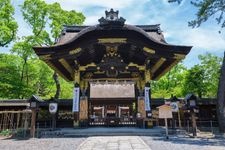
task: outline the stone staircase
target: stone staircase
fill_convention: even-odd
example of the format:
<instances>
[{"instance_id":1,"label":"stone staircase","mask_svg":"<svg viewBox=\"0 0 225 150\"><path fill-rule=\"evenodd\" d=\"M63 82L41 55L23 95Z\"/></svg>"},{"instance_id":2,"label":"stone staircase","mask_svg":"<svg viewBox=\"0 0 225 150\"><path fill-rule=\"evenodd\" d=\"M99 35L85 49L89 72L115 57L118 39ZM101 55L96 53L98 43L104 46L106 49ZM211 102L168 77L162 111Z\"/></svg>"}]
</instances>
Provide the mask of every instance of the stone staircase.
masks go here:
<instances>
[{"instance_id":1,"label":"stone staircase","mask_svg":"<svg viewBox=\"0 0 225 150\"><path fill-rule=\"evenodd\" d=\"M108 128L102 127L92 127L90 128L62 128L54 130L55 131L49 130L40 130L38 135L39 135L40 138L59 137L79 137L98 136L164 136L165 134L165 129L161 127L156 127L149 129L144 129L132 127L120 127L114 128L106 127ZM169 134L182 134L184 133L179 133L173 130L169 130Z\"/></svg>"}]
</instances>

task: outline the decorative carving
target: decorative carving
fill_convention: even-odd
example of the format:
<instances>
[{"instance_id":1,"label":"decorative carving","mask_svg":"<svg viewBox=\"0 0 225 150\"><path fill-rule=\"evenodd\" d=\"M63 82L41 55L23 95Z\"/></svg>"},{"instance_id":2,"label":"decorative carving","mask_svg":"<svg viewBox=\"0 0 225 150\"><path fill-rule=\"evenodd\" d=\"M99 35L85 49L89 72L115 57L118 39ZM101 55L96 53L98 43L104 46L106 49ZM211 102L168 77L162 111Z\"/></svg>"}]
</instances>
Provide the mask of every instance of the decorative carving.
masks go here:
<instances>
[{"instance_id":1,"label":"decorative carving","mask_svg":"<svg viewBox=\"0 0 225 150\"><path fill-rule=\"evenodd\" d=\"M112 9L111 8L109 12L107 11L105 11L106 18L105 16L105 18L103 17L98 20L100 24L101 27L107 27L105 28L109 27L114 28L123 27L124 24L126 20L124 18L120 17L120 18L118 17L119 11L115 11Z\"/></svg>"},{"instance_id":2,"label":"decorative carving","mask_svg":"<svg viewBox=\"0 0 225 150\"><path fill-rule=\"evenodd\" d=\"M147 47L144 47L143 50L148 53L153 54L155 54L155 50L151 49Z\"/></svg>"},{"instance_id":3,"label":"decorative carving","mask_svg":"<svg viewBox=\"0 0 225 150\"><path fill-rule=\"evenodd\" d=\"M184 59L186 55L184 54L174 54L174 58L177 59Z\"/></svg>"},{"instance_id":4,"label":"decorative carving","mask_svg":"<svg viewBox=\"0 0 225 150\"><path fill-rule=\"evenodd\" d=\"M115 69L119 71L125 70L125 67L128 65L123 62L123 60L121 63L122 58L120 57L119 56L117 52L117 47L118 49L117 45L111 44L105 44L106 48L106 53L103 57L101 61L97 66L97 69L99 66L100 70L100 71L104 70L108 71L106 70L111 70Z\"/></svg>"},{"instance_id":5,"label":"decorative carving","mask_svg":"<svg viewBox=\"0 0 225 150\"><path fill-rule=\"evenodd\" d=\"M76 70L74 73L74 83L78 83L79 85L80 81L80 72Z\"/></svg>"},{"instance_id":6,"label":"decorative carving","mask_svg":"<svg viewBox=\"0 0 225 150\"><path fill-rule=\"evenodd\" d=\"M127 39L125 38L100 38L102 39L98 39L98 43L104 44L107 43L126 43L127 41Z\"/></svg>"},{"instance_id":7,"label":"decorative carving","mask_svg":"<svg viewBox=\"0 0 225 150\"><path fill-rule=\"evenodd\" d=\"M89 72L87 73L85 73L84 78L87 79L91 79L93 75L93 73Z\"/></svg>"},{"instance_id":8,"label":"decorative carving","mask_svg":"<svg viewBox=\"0 0 225 150\"><path fill-rule=\"evenodd\" d=\"M51 58L51 54L46 54L48 55L42 55L38 57L42 60L50 60Z\"/></svg>"},{"instance_id":9,"label":"decorative carving","mask_svg":"<svg viewBox=\"0 0 225 150\"><path fill-rule=\"evenodd\" d=\"M89 64L88 64L84 66L80 66L79 69L81 71L85 71L87 69L85 68L92 67L96 67L96 64L95 63L91 63Z\"/></svg>"},{"instance_id":10,"label":"decorative carving","mask_svg":"<svg viewBox=\"0 0 225 150\"><path fill-rule=\"evenodd\" d=\"M146 83L150 81L151 79L151 74L150 70L145 70L145 81Z\"/></svg>"},{"instance_id":11,"label":"decorative carving","mask_svg":"<svg viewBox=\"0 0 225 150\"><path fill-rule=\"evenodd\" d=\"M106 20L117 20L118 19L118 15L119 11L117 11L119 10L115 11L111 8L109 12L107 11L105 11L106 16Z\"/></svg>"},{"instance_id":12,"label":"decorative carving","mask_svg":"<svg viewBox=\"0 0 225 150\"><path fill-rule=\"evenodd\" d=\"M111 45L113 46L106 46L106 50L107 56L114 57L112 56L117 56L117 51L118 47L114 45L115 46Z\"/></svg>"},{"instance_id":13,"label":"decorative carving","mask_svg":"<svg viewBox=\"0 0 225 150\"><path fill-rule=\"evenodd\" d=\"M70 56L71 55L74 55L78 53L83 49L80 48L76 48L76 49L69 51Z\"/></svg>"},{"instance_id":14,"label":"decorative carving","mask_svg":"<svg viewBox=\"0 0 225 150\"><path fill-rule=\"evenodd\" d=\"M131 77L135 78L140 77L140 74L137 72L132 72L131 75Z\"/></svg>"},{"instance_id":15,"label":"decorative carving","mask_svg":"<svg viewBox=\"0 0 225 150\"><path fill-rule=\"evenodd\" d=\"M118 76L118 71L114 69L110 69L112 70L107 70L106 73L107 77L113 77L114 78Z\"/></svg>"},{"instance_id":16,"label":"decorative carving","mask_svg":"<svg viewBox=\"0 0 225 150\"><path fill-rule=\"evenodd\" d=\"M131 62L132 63L129 63L126 69L128 69L130 67L137 67L140 71L144 71L146 69L145 66L141 66L137 64L135 64Z\"/></svg>"}]
</instances>

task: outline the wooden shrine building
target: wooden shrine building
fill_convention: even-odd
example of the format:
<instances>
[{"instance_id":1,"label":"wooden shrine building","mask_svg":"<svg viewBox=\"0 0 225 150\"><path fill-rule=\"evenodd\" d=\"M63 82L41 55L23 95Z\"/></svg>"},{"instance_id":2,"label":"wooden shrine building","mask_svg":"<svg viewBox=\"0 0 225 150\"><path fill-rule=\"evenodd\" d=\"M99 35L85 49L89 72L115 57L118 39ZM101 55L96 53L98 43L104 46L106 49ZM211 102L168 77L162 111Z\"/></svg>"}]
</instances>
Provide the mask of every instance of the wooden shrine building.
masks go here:
<instances>
[{"instance_id":1,"label":"wooden shrine building","mask_svg":"<svg viewBox=\"0 0 225 150\"><path fill-rule=\"evenodd\" d=\"M125 19L118 16L118 11L111 10L105 12L106 16L99 19L99 24L92 26L65 26L60 37L55 45L47 47L34 47L36 54L54 70L67 81L74 82L75 87L73 109L75 126L78 121L88 120L89 124L100 123L120 123L128 120L133 121L137 116L146 119L151 119L151 91L150 86L151 80L157 80L167 72L175 65L183 59L191 50L192 46L182 46L172 45L167 43L160 28L159 24L153 25L131 25L125 24Z\"/></svg>"}]
</instances>

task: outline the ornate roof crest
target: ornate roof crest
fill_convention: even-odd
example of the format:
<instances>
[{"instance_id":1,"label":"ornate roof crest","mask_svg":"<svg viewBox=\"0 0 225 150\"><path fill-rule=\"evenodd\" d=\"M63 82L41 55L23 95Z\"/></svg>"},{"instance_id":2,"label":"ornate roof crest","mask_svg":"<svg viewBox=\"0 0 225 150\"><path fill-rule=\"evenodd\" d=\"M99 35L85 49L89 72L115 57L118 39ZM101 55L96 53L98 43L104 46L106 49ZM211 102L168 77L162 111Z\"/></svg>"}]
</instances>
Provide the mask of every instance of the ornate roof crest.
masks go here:
<instances>
[{"instance_id":1,"label":"ornate roof crest","mask_svg":"<svg viewBox=\"0 0 225 150\"><path fill-rule=\"evenodd\" d=\"M105 11L106 18L105 16L105 18L103 17L98 20L100 24L100 26L105 27L109 27L114 28L123 27L124 24L126 20L125 19L121 17L119 19L118 15L119 13L118 9L117 11L114 11L111 7L110 11Z\"/></svg>"}]
</instances>

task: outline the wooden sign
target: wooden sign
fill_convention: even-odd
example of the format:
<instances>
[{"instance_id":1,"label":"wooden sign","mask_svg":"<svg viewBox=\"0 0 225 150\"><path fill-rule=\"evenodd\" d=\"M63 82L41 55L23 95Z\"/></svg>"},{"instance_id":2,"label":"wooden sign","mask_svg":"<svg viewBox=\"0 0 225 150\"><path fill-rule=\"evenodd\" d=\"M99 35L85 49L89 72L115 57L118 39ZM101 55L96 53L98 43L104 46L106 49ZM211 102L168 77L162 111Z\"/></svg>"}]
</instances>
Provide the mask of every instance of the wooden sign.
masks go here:
<instances>
[{"instance_id":1,"label":"wooden sign","mask_svg":"<svg viewBox=\"0 0 225 150\"><path fill-rule=\"evenodd\" d=\"M167 105L164 105L157 107L159 110L159 118L172 118L172 111L171 106Z\"/></svg>"}]
</instances>

